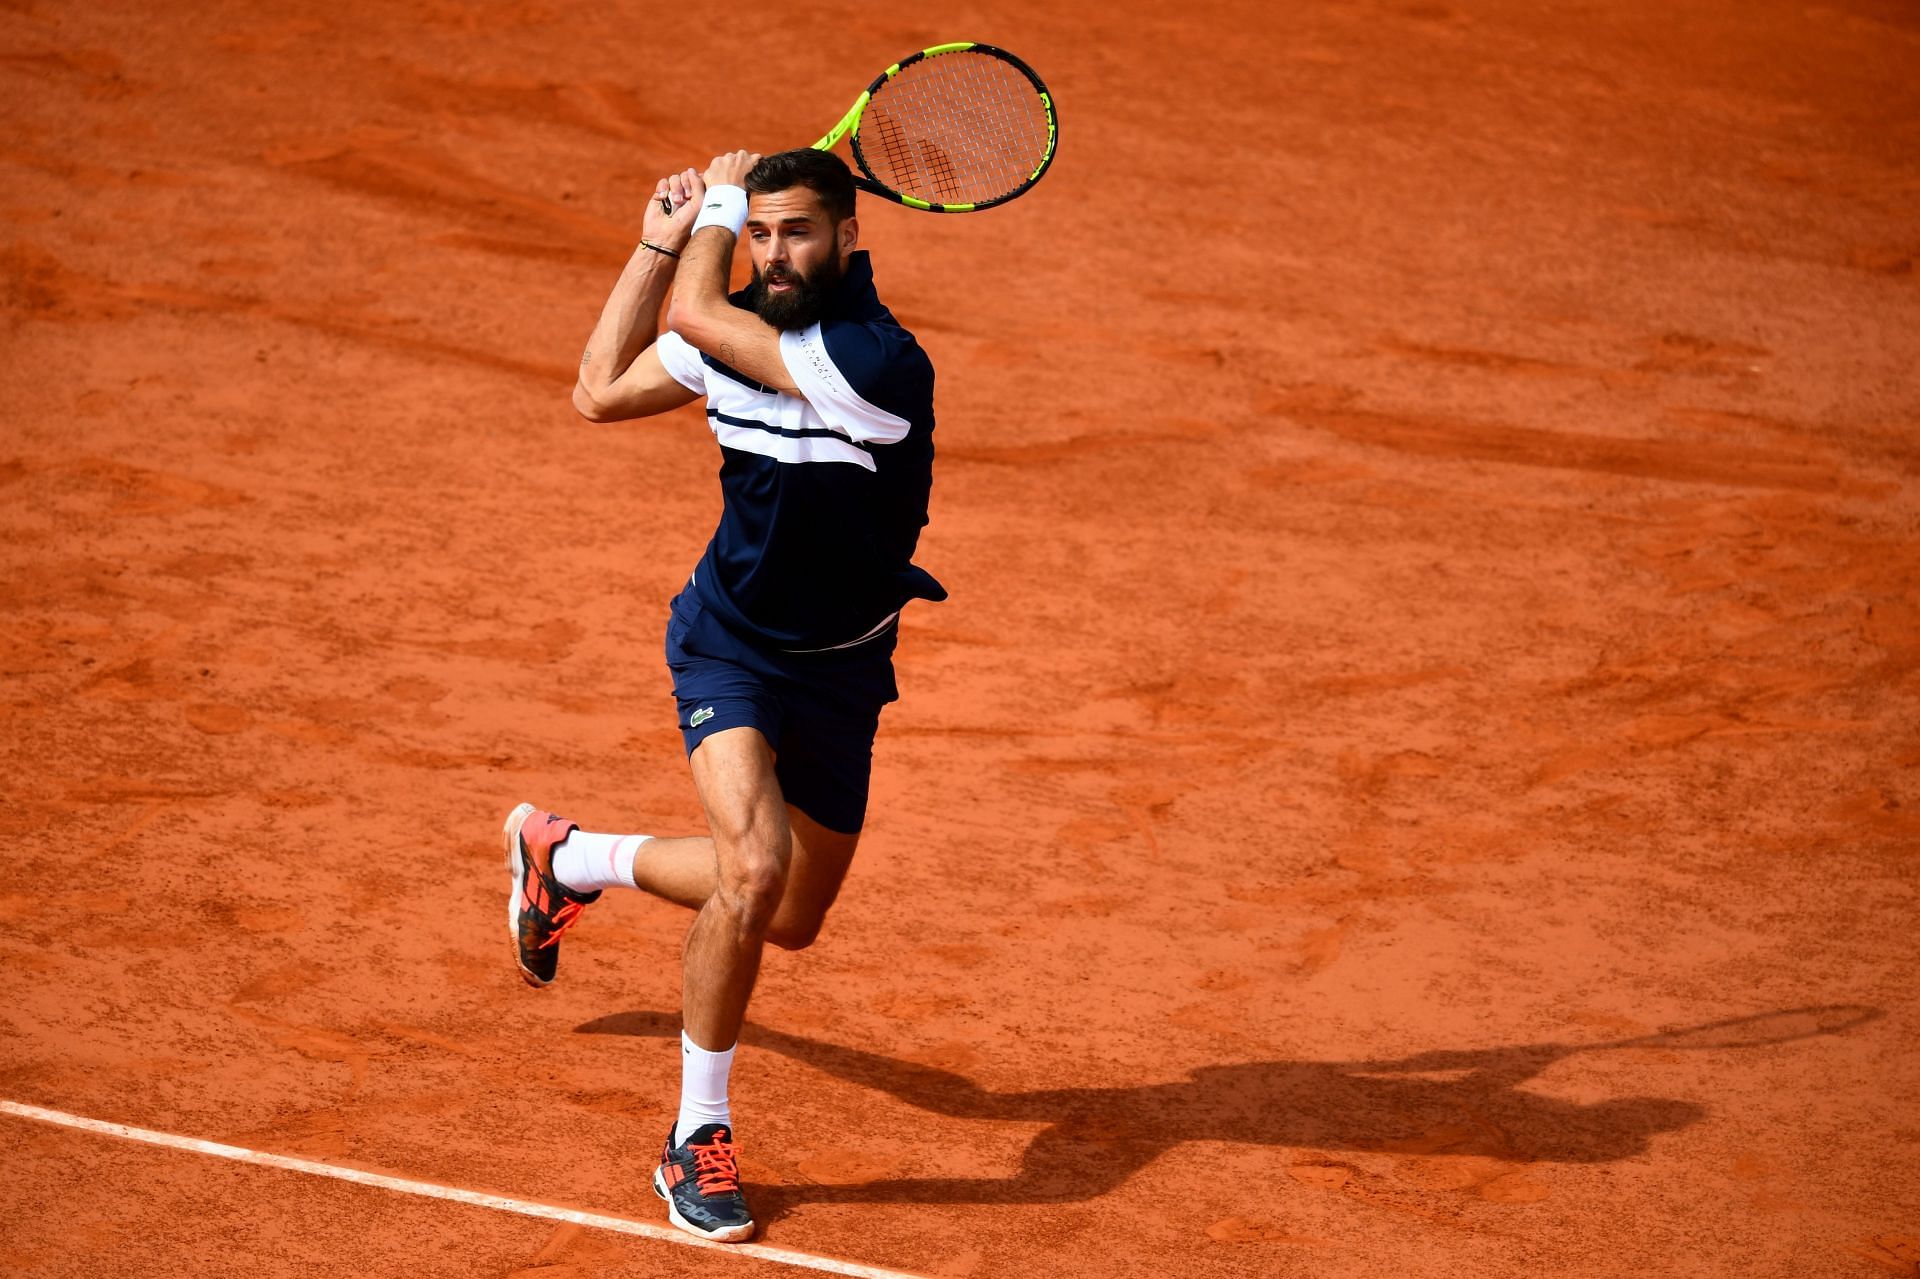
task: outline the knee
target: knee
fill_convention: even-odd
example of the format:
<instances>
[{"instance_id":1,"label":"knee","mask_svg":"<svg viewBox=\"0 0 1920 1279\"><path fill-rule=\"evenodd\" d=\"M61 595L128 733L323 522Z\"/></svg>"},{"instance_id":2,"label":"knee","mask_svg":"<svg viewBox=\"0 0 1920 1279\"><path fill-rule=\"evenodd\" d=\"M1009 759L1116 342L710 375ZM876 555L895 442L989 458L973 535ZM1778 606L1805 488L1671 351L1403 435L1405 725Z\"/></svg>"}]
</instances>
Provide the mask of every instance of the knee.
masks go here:
<instances>
[{"instance_id":1,"label":"knee","mask_svg":"<svg viewBox=\"0 0 1920 1279\"><path fill-rule=\"evenodd\" d=\"M780 858L760 851L739 856L723 871L716 895L718 905L733 921L739 931L750 934L770 935L786 886L786 867Z\"/></svg>"}]
</instances>

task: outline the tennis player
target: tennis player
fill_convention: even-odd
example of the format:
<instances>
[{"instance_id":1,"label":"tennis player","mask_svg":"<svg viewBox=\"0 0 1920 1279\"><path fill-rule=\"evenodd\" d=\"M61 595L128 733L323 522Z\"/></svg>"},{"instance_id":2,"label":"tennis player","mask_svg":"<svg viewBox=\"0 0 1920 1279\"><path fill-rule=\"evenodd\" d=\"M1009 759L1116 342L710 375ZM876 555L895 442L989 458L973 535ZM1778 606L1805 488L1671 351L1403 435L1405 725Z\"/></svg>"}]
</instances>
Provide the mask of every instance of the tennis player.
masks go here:
<instances>
[{"instance_id":1,"label":"tennis player","mask_svg":"<svg viewBox=\"0 0 1920 1279\"><path fill-rule=\"evenodd\" d=\"M740 150L658 182L640 241L606 303L582 361L573 404L596 423L652 416L701 397L721 452L722 517L701 561L672 603L665 641L684 743L710 834L681 837L594 833L523 803L506 820L511 922L521 974L536 987L554 980L561 935L606 888L637 888L696 911L684 948L681 1106L652 1180L675 1225L712 1241L747 1240L756 1229L738 1178L728 1072L766 942L794 950L812 945L847 873L865 818L872 747L882 706L897 697L892 664L899 610L911 599L943 600L945 589L911 561L927 515L933 453L933 366L876 295L869 255L859 249L852 176L839 158L809 148L762 157ZM751 285L728 296L729 266L743 229L753 263ZM666 332L656 336L656 317L671 288Z\"/></svg>"}]
</instances>

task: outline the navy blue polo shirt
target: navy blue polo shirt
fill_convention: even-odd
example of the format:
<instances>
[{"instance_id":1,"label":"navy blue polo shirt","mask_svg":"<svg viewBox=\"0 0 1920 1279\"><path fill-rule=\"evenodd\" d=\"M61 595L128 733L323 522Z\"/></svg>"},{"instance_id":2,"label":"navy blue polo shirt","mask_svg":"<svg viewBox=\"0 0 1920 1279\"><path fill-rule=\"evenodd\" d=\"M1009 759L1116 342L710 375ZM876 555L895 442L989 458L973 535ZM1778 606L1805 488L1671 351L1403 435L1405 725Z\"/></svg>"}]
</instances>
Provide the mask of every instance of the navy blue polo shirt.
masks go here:
<instances>
[{"instance_id":1,"label":"navy blue polo shirt","mask_svg":"<svg viewBox=\"0 0 1920 1279\"><path fill-rule=\"evenodd\" d=\"M910 599L945 600L945 588L912 561L920 531L926 525L934 451L933 368L926 354L877 297L868 253L854 252L819 324L780 335L780 353L799 395L784 394L748 378L669 332L657 339L656 350L666 371L691 390L706 395L708 422L722 450L723 515L692 580L699 598L730 627L756 643L784 650L825 649L850 643L874 633ZM730 296L732 304L750 310L744 289Z\"/></svg>"}]
</instances>

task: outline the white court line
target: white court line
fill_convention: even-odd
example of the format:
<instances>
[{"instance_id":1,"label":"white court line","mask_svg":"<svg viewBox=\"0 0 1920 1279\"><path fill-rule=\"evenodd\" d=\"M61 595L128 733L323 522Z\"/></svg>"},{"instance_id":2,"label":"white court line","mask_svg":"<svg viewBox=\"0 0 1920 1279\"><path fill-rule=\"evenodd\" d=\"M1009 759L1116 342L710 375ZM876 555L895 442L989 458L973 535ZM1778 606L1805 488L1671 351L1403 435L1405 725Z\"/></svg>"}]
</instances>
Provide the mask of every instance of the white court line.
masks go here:
<instances>
[{"instance_id":1,"label":"white court line","mask_svg":"<svg viewBox=\"0 0 1920 1279\"><path fill-rule=\"evenodd\" d=\"M853 1263L760 1244L728 1244L705 1241L672 1227L428 1183L89 1118L1 1099L0 1112L69 1128L110 1135L147 1144L195 1152L261 1166L304 1173L410 1194L643 1237L657 1241L733 1254L859 1279L922 1279L909 1273Z\"/></svg>"}]
</instances>

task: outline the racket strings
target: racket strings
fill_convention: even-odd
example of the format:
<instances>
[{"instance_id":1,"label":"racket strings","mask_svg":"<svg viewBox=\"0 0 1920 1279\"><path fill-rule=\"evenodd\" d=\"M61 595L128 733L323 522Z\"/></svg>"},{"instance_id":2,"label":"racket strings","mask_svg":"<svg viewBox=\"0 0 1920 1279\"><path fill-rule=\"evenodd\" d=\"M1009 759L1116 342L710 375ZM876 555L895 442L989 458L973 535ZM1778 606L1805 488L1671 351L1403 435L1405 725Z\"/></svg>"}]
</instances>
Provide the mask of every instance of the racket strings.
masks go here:
<instances>
[{"instance_id":1,"label":"racket strings","mask_svg":"<svg viewBox=\"0 0 1920 1279\"><path fill-rule=\"evenodd\" d=\"M1046 157L1050 135L1048 112L1031 82L1014 67L989 54L958 52L929 58L903 69L872 98L853 139L878 180L899 192L942 204L982 203L1008 194L1027 183Z\"/></svg>"}]
</instances>

